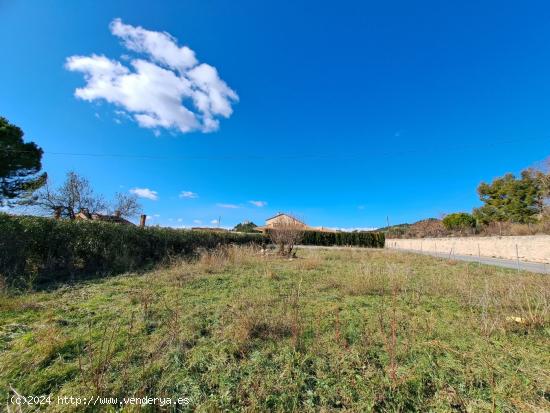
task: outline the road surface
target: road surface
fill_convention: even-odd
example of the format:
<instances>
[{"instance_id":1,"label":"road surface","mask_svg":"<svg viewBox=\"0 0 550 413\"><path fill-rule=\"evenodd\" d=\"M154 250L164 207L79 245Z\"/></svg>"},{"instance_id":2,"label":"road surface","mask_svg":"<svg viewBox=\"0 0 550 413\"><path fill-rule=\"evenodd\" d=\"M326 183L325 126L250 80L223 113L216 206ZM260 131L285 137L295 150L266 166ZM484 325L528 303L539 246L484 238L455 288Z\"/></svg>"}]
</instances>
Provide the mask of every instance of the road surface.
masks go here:
<instances>
[{"instance_id":1,"label":"road surface","mask_svg":"<svg viewBox=\"0 0 550 413\"><path fill-rule=\"evenodd\" d=\"M448 259L451 258L457 260L472 262L478 262L483 264L497 266L506 268L517 269L524 271L546 274L550 274L550 264L531 262L511 260L489 257L480 257L465 255L458 255L452 254L450 257L448 253L422 252L417 250L413 250L397 248L387 248L386 250L407 252L433 256L435 257ZM331 247L313 246L300 246L297 248L319 249L317 248L338 249L365 249L360 247L351 247L335 246Z\"/></svg>"}]
</instances>

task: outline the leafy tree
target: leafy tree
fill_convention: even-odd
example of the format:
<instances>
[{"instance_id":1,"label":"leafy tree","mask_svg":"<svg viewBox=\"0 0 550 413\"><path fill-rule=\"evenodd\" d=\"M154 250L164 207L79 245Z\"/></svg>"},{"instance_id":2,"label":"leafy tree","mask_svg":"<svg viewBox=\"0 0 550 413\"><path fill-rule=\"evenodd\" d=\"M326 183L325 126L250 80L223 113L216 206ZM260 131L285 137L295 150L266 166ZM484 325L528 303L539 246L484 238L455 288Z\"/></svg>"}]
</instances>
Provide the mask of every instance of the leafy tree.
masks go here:
<instances>
[{"instance_id":1,"label":"leafy tree","mask_svg":"<svg viewBox=\"0 0 550 413\"><path fill-rule=\"evenodd\" d=\"M41 208L61 217L65 217L71 219L75 219L77 213L84 209L90 213L99 213L107 210L107 205L101 196L95 194L88 180L71 171L66 174L66 179L62 186L56 189L51 189L49 184L46 184L42 190L38 193L37 204Z\"/></svg>"},{"instance_id":2,"label":"leafy tree","mask_svg":"<svg viewBox=\"0 0 550 413\"><path fill-rule=\"evenodd\" d=\"M476 219L472 215L468 213L453 213L448 215L443 218L442 222L446 229L449 230L467 231L473 229L476 224Z\"/></svg>"},{"instance_id":3,"label":"leafy tree","mask_svg":"<svg viewBox=\"0 0 550 413\"><path fill-rule=\"evenodd\" d=\"M39 174L42 168L41 160L43 152L34 142L23 142L24 133L20 128L10 123L7 119L0 117L0 205L10 205L15 201L25 202L31 196L33 192L45 184L47 177L46 173Z\"/></svg>"},{"instance_id":4,"label":"leafy tree","mask_svg":"<svg viewBox=\"0 0 550 413\"><path fill-rule=\"evenodd\" d=\"M538 216L542 211L543 205L544 193L541 180L536 177L531 170L523 170L519 179L512 174L507 174L503 177L497 178L490 184L485 183L481 183L478 188L478 193L482 202L485 202L483 206L474 210L474 216L480 223L487 224L491 222L503 222L526 223L535 222Z\"/></svg>"},{"instance_id":5,"label":"leafy tree","mask_svg":"<svg viewBox=\"0 0 550 413\"><path fill-rule=\"evenodd\" d=\"M252 233L259 232L256 230L257 226L257 225L252 222L246 221L238 224L234 227L234 231L248 233Z\"/></svg>"}]
</instances>

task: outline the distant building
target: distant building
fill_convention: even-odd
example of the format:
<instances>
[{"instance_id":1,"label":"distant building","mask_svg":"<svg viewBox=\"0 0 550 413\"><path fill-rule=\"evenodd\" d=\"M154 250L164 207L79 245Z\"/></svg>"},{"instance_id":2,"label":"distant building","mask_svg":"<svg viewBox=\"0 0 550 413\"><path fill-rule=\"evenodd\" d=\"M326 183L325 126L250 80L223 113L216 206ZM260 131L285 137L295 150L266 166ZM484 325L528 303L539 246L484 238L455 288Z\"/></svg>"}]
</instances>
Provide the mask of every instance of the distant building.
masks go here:
<instances>
[{"instance_id":1,"label":"distant building","mask_svg":"<svg viewBox=\"0 0 550 413\"><path fill-rule=\"evenodd\" d=\"M283 225L291 225L297 228L304 230L308 229L308 227L305 223L293 216L289 214L283 213L279 213L274 216L269 218L265 220L265 225L257 227L255 229L262 232L266 232L268 229Z\"/></svg>"},{"instance_id":2,"label":"distant building","mask_svg":"<svg viewBox=\"0 0 550 413\"><path fill-rule=\"evenodd\" d=\"M107 215L96 213L91 213L84 209L76 214L75 218L76 220L97 221L115 223L125 225L134 225L133 223L123 218L118 211L113 215Z\"/></svg>"},{"instance_id":3,"label":"distant building","mask_svg":"<svg viewBox=\"0 0 550 413\"><path fill-rule=\"evenodd\" d=\"M265 225L260 227L256 227L255 229L262 232L266 232L268 229L277 227L279 225L292 225L302 230L307 231L335 232L337 232L333 229L321 227L311 227L302 221L291 215L281 212L274 216L269 218L265 220Z\"/></svg>"},{"instance_id":4,"label":"distant building","mask_svg":"<svg viewBox=\"0 0 550 413\"><path fill-rule=\"evenodd\" d=\"M280 213L270 218L266 219L264 228L272 228L278 225L294 225L300 228L305 229L307 228L307 225L293 216L285 213Z\"/></svg>"}]
</instances>

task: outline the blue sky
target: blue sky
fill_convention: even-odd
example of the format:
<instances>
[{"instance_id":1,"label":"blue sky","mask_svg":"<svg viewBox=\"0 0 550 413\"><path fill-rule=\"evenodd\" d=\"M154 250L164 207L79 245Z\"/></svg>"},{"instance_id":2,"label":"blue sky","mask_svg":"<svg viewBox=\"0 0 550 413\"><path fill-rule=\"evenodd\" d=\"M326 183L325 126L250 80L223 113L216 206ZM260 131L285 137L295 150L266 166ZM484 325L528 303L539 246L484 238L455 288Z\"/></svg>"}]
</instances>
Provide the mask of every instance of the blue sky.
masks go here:
<instances>
[{"instance_id":1,"label":"blue sky","mask_svg":"<svg viewBox=\"0 0 550 413\"><path fill-rule=\"evenodd\" d=\"M525 168L550 155L550 5L543 1L518 2L484 1L445 2L437 1L338 2L274 1L238 1L92 2L0 1L0 114L19 126L45 150L44 167L55 184L71 169L85 176L106 196L136 188L156 191L156 200L142 198L142 204L152 223L177 226L209 225L220 216L224 227L249 219L259 224L278 211L292 211L312 225L351 228L384 226L388 215L391 223L407 222L461 210L467 211L479 204L475 190L480 181ZM116 68L112 85L88 84L84 75L103 81L95 59L102 56ZM146 62L156 73L142 69L139 87L119 85L136 75L135 59ZM169 32L172 50L159 42L147 43L151 32ZM198 92L206 100L194 107ZM180 197L183 191L193 192L197 197ZM74 96L77 89L86 89L81 96ZM173 94L184 99L174 104ZM249 201L266 202L258 207Z\"/></svg>"}]
</instances>

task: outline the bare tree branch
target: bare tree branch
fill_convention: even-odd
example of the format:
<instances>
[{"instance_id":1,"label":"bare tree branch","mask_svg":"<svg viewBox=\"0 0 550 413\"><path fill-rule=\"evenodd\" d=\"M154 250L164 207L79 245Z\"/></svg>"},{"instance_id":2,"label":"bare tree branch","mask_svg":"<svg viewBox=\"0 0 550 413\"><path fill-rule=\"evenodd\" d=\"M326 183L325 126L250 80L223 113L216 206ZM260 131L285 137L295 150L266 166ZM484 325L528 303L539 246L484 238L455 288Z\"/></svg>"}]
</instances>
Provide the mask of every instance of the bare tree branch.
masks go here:
<instances>
[{"instance_id":1,"label":"bare tree branch","mask_svg":"<svg viewBox=\"0 0 550 413\"><path fill-rule=\"evenodd\" d=\"M53 190L48 182L38 193L37 196L36 205L43 209L61 217L75 219L77 213L81 211L85 211L89 213L99 213L107 211L107 205L102 196L95 194L88 180L72 171L67 173L66 180L61 187Z\"/></svg>"}]
</instances>

